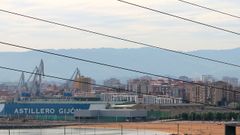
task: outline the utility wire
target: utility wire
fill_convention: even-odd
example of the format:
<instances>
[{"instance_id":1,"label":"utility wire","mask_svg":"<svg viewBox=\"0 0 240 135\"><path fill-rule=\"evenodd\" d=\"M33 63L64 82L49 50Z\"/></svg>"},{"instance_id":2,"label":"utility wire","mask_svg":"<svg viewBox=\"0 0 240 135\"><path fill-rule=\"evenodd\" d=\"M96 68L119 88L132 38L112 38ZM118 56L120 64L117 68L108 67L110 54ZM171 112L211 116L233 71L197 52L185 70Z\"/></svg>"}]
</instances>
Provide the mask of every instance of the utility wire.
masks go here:
<instances>
[{"instance_id":1,"label":"utility wire","mask_svg":"<svg viewBox=\"0 0 240 135\"><path fill-rule=\"evenodd\" d=\"M72 79L68 79L64 78L51 75L37 73L33 71L33 72L28 71L14 68L12 68L4 66L0 66L0 69L3 69L17 72L30 74L31 75L40 75L46 77L60 80L67 81L77 82L80 83L92 85L101 87L105 87L106 88L119 90L119 88L112 87L104 85L92 83L81 81L74 80Z\"/></svg>"},{"instance_id":2,"label":"utility wire","mask_svg":"<svg viewBox=\"0 0 240 135\"><path fill-rule=\"evenodd\" d=\"M46 20L21 14L0 9L1 12L9 13L27 18L36 20L53 24L61 26L66 27L73 29L90 33L102 36L116 39L141 45L161 49L163 50L172 52L182 54L189 56L207 60L215 62L233 66L240 67L239 65L237 65L220 61L202 57L185 53L158 47L156 46L135 41L114 36L89 30L83 29L76 27L64 24ZM27 47L16 45L4 42L1 42L1 44L4 44L10 46L26 49L54 55L57 56L73 59L83 61L90 63L116 68L130 71L159 77L171 79L177 81L181 81L187 83L195 84L198 85L202 85L202 84L190 82L178 79L176 79L164 76L151 74L146 72L129 69L123 67L115 66L107 64L101 63L83 59L78 58L61 54L45 51ZM115 88L103 85L95 84L73 80L55 76L49 75L44 74L43 76L50 78L60 79L61 80L70 81L88 84L90 85L99 86L107 88L119 90L123 90L124 89ZM35 73L18 69L11 68L2 66L0 66L1 69L4 69L19 72L23 73L22 72L30 74L38 74L36 73ZM183 101L194 103L201 104L209 106L217 107L217 106L209 104L205 104L205 103L182 100ZM209 87L229 91L228 89L224 89L211 86L207 86ZM232 108L220 107L223 108L233 110ZM237 91L232 91L235 92L239 92Z\"/></svg>"},{"instance_id":3,"label":"utility wire","mask_svg":"<svg viewBox=\"0 0 240 135\"><path fill-rule=\"evenodd\" d=\"M225 15L230 16L235 18L240 19L240 16L235 15L228 13L218 10L206 7L207 6L204 6L191 2L183 0L177 0L180 2L188 4L194 6L198 7L212 11Z\"/></svg>"},{"instance_id":4,"label":"utility wire","mask_svg":"<svg viewBox=\"0 0 240 135\"><path fill-rule=\"evenodd\" d=\"M0 69L8 70L22 73L26 73L31 75L35 74L33 75L41 75L45 77L56 79L60 80L69 81L80 83L87 84L95 86L98 86L108 88L114 90L124 90L125 92L129 91L126 89L118 88L114 87L110 87L110 86L103 85L92 83L87 82L83 81L74 80L72 79L68 79L61 77L45 74L44 75L39 73L32 72L24 70L13 68L8 67L4 66L0 66ZM234 110L238 111L236 109L225 107L221 107L214 105L210 104L206 104L202 102L198 102L186 100L182 99L182 101L188 102L190 103L201 104L207 106L211 106L215 107L222 108L230 110ZM174 99L173 97L172 99Z\"/></svg>"},{"instance_id":5,"label":"utility wire","mask_svg":"<svg viewBox=\"0 0 240 135\"><path fill-rule=\"evenodd\" d=\"M215 62L233 66L238 67L240 67L240 65L238 65L221 61L211 59L194 55L176 51L163 48L139 42L114 36L89 30L83 29L76 27L68 25L55 22L47 20L34 17L21 14L0 9L0 11L11 14L21 16L27 18L36 20L53 24L61 26L66 27L73 29L90 33L102 36L120 40L137 44L146 46L160 49L171 52L182 54L189 56L207 60ZM79 58L65 55L37 49L13 44L4 42L0 42L2 44L19 48L27 49L30 50L44 53L66 58L73 59L99 65L106 66L110 67L124 70L134 72L152 76L165 78L170 79L177 81L181 81L189 84L193 84L203 86L206 86L202 84L194 82L190 82L178 79L172 78L166 76L158 75L146 72L140 71L133 69L129 69L124 67L116 66L108 64L98 62L84 59ZM208 85L209 88L214 88L227 91L239 93L239 91L235 91Z\"/></svg>"},{"instance_id":6,"label":"utility wire","mask_svg":"<svg viewBox=\"0 0 240 135\"><path fill-rule=\"evenodd\" d=\"M26 18L35 20L52 24L68 28L72 29L89 33L101 36L106 37L131 43L136 44L143 46L159 49L164 51L174 53L183 55L195 58L200 59L217 63L226 65L240 68L240 65L223 61L218 60L209 58L196 55L183 52L169 49L160 47L156 45L149 44L137 41L131 40L126 38L122 38L120 37L107 34L94 31L77 27L68 25L66 24L61 23L48 20L31 16L18 13L9 11L7 10L0 9L0 12L2 12L14 15L19 16Z\"/></svg>"},{"instance_id":7,"label":"utility wire","mask_svg":"<svg viewBox=\"0 0 240 135\"><path fill-rule=\"evenodd\" d=\"M239 32L232 31L230 30L215 26L205 23L204 23L190 19L183 17L172 14L158 10L154 9L144 6L129 2L122 0L117 0L117 1L130 5L144 9L145 9L155 12L169 16L179 19L190 22L201 25L212 28L222 31L223 31L234 34L239 36L240 34Z\"/></svg>"},{"instance_id":8,"label":"utility wire","mask_svg":"<svg viewBox=\"0 0 240 135\"><path fill-rule=\"evenodd\" d=\"M170 77L162 75L152 73L138 70L134 69L132 69L120 66L113 65L105 63L95 61L81 58L71 56L58 53L48 51L44 50L40 50L35 48L32 48L20 45L13 44L5 42L0 41L0 45L1 44L18 48L26 49L29 50L42 53L56 56L66 58L73 60L82 61L88 63L95 64L99 65L123 70L133 72L151 76L164 78L172 80L179 81L189 84L199 85L202 86L206 86L210 88L214 88L220 90L228 91L231 92L240 93L240 91L234 90L230 90L226 88L222 88L213 86L212 85L204 84L196 82L183 80Z\"/></svg>"}]
</instances>

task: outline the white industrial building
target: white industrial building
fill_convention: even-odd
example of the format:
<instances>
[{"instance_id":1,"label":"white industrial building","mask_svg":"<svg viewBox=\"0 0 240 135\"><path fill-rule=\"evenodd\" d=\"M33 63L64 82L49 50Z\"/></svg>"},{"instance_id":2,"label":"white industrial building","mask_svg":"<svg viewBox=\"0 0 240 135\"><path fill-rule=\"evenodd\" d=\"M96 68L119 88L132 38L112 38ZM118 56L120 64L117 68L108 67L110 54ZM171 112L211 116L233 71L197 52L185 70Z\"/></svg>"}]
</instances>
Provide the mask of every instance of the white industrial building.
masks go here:
<instances>
[{"instance_id":1,"label":"white industrial building","mask_svg":"<svg viewBox=\"0 0 240 135\"><path fill-rule=\"evenodd\" d=\"M143 98L142 103L145 104L181 104L182 102L182 98L177 98L168 96L164 96L160 95L162 96L147 95L143 95Z\"/></svg>"},{"instance_id":2,"label":"white industrial building","mask_svg":"<svg viewBox=\"0 0 240 135\"><path fill-rule=\"evenodd\" d=\"M141 97L136 94L118 93L104 93L100 94L101 101L112 102L128 102L140 104L181 104L182 102L182 98L177 98L169 96L163 95L156 96L152 95L142 95Z\"/></svg>"},{"instance_id":3,"label":"white industrial building","mask_svg":"<svg viewBox=\"0 0 240 135\"><path fill-rule=\"evenodd\" d=\"M125 102L129 102L136 103L138 98L138 95L133 94L119 93L104 93L100 94L100 97L102 101L113 102L123 102L121 101Z\"/></svg>"}]
</instances>

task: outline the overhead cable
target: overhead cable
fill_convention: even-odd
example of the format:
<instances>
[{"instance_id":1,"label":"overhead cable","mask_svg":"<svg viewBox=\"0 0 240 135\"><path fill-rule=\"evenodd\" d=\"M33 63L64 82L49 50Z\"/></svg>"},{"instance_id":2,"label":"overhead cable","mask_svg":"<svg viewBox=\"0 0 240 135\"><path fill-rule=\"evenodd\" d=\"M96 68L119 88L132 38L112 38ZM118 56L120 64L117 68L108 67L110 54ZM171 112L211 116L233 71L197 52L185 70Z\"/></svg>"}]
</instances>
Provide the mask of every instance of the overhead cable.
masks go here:
<instances>
[{"instance_id":1,"label":"overhead cable","mask_svg":"<svg viewBox=\"0 0 240 135\"><path fill-rule=\"evenodd\" d=\"M123 91L128 92L128 90L120 88L112 87L104 85L97 84L93 83L86 82L84 81L80 81L71 79L67 79L62 77L55 76L47 74L44 74L44 75L40 73L32 72L28 71L15 68L5 67L7 66L1 66L0 64L0 69L8 70L17 72L30 74L33 75L33 74L36 75L40 75L46 77L60 80L69 81L80 83L96 86L108 88L114 90L125 90ZM198 102L186 100L182 99L182 101L191 103L200 104L207 106L218 107L218 108L222 108L230 110L237 110L232 108L222 106L218 106L210 104L207 104L202 102Z\"/></svg>"},{"instance_id":2,"label":"overhead cable","mask_svg":"<svg viewBox=\"0 0 240 135\"><path fill-rule=\"evenodd\" d=\"M190 22L201 25L211 28L215 29L229 33L234 34L239 36L240 34L239 32L237 32L230 30L226 29L216 26L201 22L197 21L187 18L176 15L166 12L151 8L137 4L122 0L117 0L117 1L133 6L137 7L151 11L165 15L169 16L182 20Z\"/></svg>"},{"instance_id":3,"label":"overhead cable","mask_svg":"<svg viewBox=\"0 0 240 135\"><path fill-rule=\"evenodd\" d=\"M179 1L190 5L198 7L209 10L215 12L225 15L239 19L240 19L240 16L234 15L229 13L214 9L204 6L191 2L183 0L177 0Z\"/></svg>"},{"instance_id":4,"label":"overhead cable","mask_svg":"<svg viewBox=\"0 0 240 135\"><path fill-rule=\"evenodd\" d=\"M226 65L240 68L240 65L224 61L219 60L206 57L196 55L179 51L174 50L160 47L158 45L154 45L142 42L136 41L129 39L116 36L103 33L95 31L82 28L73 26L66 24L57 22L44 19L27 15L22 14L6 10L0 9L0 12L2 12L14 15L20 16L26 18L35 20L52 24L68 28L72 29L89 33L97 35L114 39L119 40L130 43L137 44L142 46L154 48L169 52L174 53L191 57L204 60L213 62Z\"/></svg>"},{"instance_id":5,"label":"overhead cable","mask_svg":"<svg viewBox=\"0 0 240 135\"><path fill-rule=\"evenodd\" d=\"M172 80L184 82L190 84L198 85L202 86L206 86L210 88L215 88L219 90L222 90L236 93L240 93L240 91L232 90L226 88L222 88L210 85L192 81L188 81L175 78L162 75L152 73L138 70L136 69L132 69L120 66L114 65L109 64L96 61L80 58L63 54L59 53L57 53L45 50L35 49L37 48L32 48L20 45L18 45L1 41L0 40L0 44L14 47L19 48L25 49L29 50L46 54L52 55L69 59L73 60L82 61L88 63L95 64L107 67L116 68L114 69L119 69L132 72L139 73L145 75L147 75L157 77L164 78Z\"/></svg>"}]
</instances>

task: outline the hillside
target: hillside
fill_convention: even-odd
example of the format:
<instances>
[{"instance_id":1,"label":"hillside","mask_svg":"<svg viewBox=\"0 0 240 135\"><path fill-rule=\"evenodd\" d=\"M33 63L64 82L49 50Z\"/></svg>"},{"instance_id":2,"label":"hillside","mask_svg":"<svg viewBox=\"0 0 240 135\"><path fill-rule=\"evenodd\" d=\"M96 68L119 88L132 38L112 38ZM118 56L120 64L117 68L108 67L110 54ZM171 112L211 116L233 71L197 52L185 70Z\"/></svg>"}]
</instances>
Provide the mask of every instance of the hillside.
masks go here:
<instances>
[{"instance_id":1,"label":"hillside","mask_svg":"<svg viewBox=\"0 0 240 135\"><path fill-rule=\"evenodd\" d=\"M240 68L228 66L201 60L167 52L155 49L149 48L125 49L121 49L101 48L99 49L80 49L58 50L48 50L56 53L60 53L77 57L90 60L106 63L114 65L126 67L148 72L176 77L183 75L195 78L201 77L202 74L210 74L220 78L224 76L240 77ZM55 56L48 55L29 51L31 52L0 52L0 66L7 66L32 71L35 66L39 64L41 58L45 63L45 70L46 74L54 75L69 78L72 74L76 67L80 68L82 75L89 76L99 81L112 77L116 77L126 81L129 78L137 77L143 75L130 72L97 65L79 61L62 58ZM233 63L240 65L240 48L235 49L227 50L201 50L188 53L197 55L225 61ZM4 70L0 70L0 81L17 81L20 75L20 73L9 71Z\"/></svg>"}]
</instances>

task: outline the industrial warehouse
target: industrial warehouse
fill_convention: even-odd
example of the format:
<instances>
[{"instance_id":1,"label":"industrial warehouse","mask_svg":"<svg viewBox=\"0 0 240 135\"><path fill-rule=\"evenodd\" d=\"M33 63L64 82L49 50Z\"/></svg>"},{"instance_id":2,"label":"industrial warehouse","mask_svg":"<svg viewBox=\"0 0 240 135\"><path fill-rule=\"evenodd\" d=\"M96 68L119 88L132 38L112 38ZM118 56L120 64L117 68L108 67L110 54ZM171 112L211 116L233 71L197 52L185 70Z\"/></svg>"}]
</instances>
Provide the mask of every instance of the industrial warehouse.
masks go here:
<instances>
[{"instance_id":1,"label":"industrial warehouse","mask_svg":"<svg viewBox=\"0 0 240 135\"><path fill-rule=\"evenodd\" d=\"M96 94L92 93L92 87L91 83L92 81L90 78L82 76L78 68L75 71L71 78L75 82L67 81L63 88L63 93L59 96L47 96L43 94L42 89L42 78L44 75L44 64L42 59L40 63L34 70L31 76L29 78L27 83L25 80L25 76L22 72L19 82L17 94L15 96L14 101L9 101L0 103L0 116L13 119L26 119L49 120L70 120L93 121L126 121L145 120L147 116L147 111L134 109L127 109L116 104L121 104L126 102L118 101L107 101L101 100L101 96L96 96ZM80 83L82 81L90 83L88 85Z\"/></svg>"},{"instance_id":2,"label":"industrial warehouse","mask_svg":"<svg viewBox=\"0 0 240 135\"><path fill-rule=\"evenodd\" d=\"M0 111L1 116L3 116L11 118L29 118L33 119L52 120L77 120L81 119L83 121L91 120L94 121L125 121L132 120L130 121L141 120L145 120L147 116L147 111L142 110L126 109L106 109L106 104L102 103L68 103L32 103L28 102L26 103L14 103L0 104Z\"/></svg>"},{"instance_id":3,"label":"industrial warehouse","mask_svg":"<svg viewBox=\"0 0 240 135\"><path fill-rule=\"evenodd\" d=\"M61 120L89 122L108 122L131 121L138 121L155 120L171 118L179 116L183 113L194 111L203 112L206 110L211 110L211 108L202 107L204 105L187 103L182 97L189 98L196 97L188 92L186 96L182 96L187 93L182 87L178 88L177 85L183 86L181 82L174 82L168 84L163 80L154 80L150 81L152 87L143 85L148 81L139 79L129 81L128 89L120 88L123 86L115 79L111 79L107 81L101 86L94 86L95 82L93 79L84 76L80 74L80 71L77 67L70 79L65 82L58 85L58 86L43 82L44 72L44 63L42 59L39 66L36 66L29 78L25 79L24 73L22 73L18 84L13 96L7 96L11 98L0 101L0 116L5 118L18 119L50 120ZM1 93L6 94L6 91ZM110 88L114 86L115 89ZM218 103L216 99L215 103Z\"/></svg>"},{"instance_id":4,"label":"industrial warehouse","mask_svg":"<svg viewBox=\"0 0 240 135\"><path fill-rule=\"evenodd\" d=\"M112 122L117 121L115 122L122 121L142 121L146 120L147 115L147 111L145 110L126 109L125 109L106 109L102 110L79 110L75 112L74 117L80 121L81 122L85 122L94 121L103 122L110 121Z\"/></svg>"}]
</instances>

